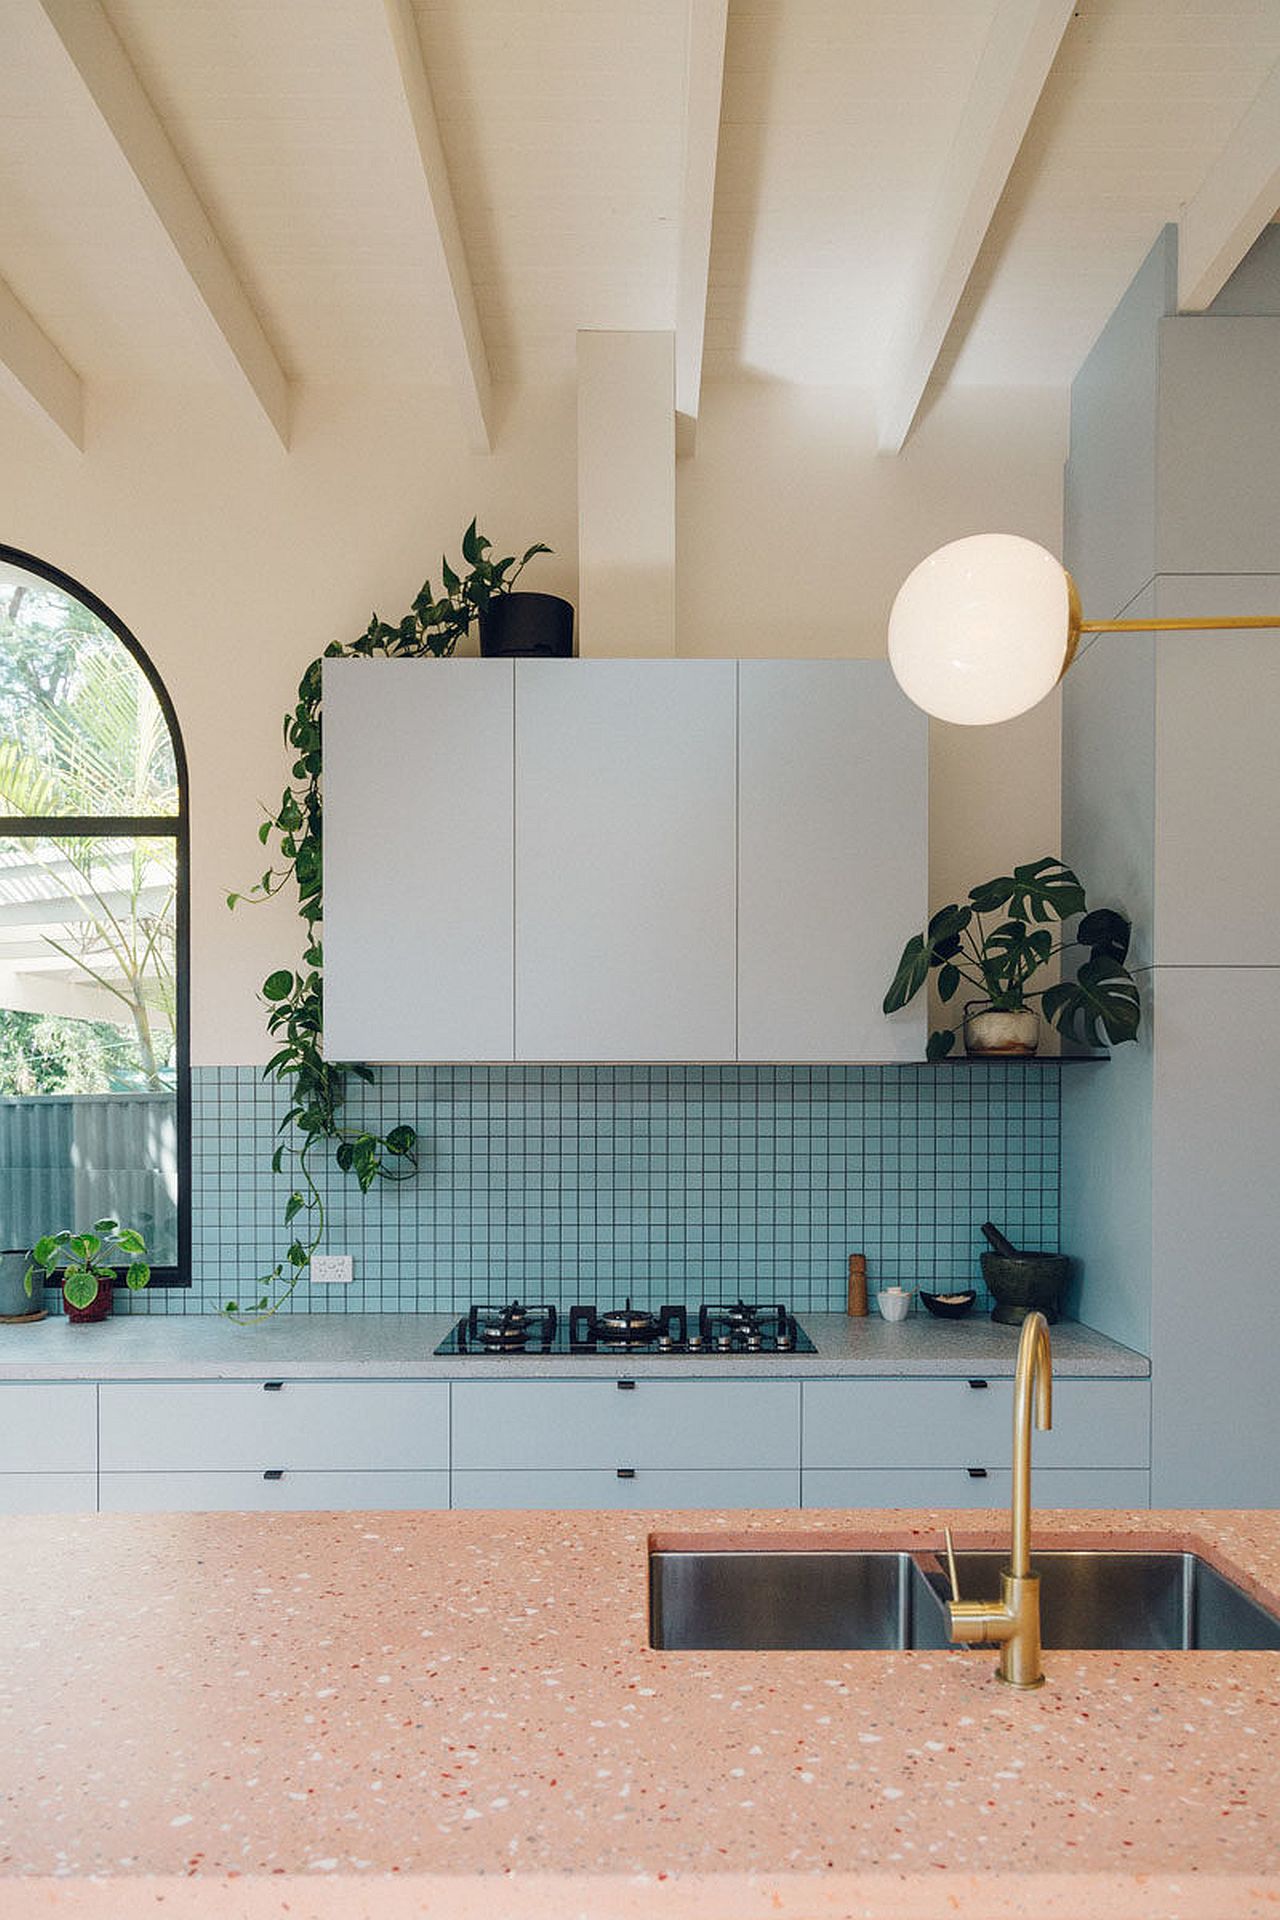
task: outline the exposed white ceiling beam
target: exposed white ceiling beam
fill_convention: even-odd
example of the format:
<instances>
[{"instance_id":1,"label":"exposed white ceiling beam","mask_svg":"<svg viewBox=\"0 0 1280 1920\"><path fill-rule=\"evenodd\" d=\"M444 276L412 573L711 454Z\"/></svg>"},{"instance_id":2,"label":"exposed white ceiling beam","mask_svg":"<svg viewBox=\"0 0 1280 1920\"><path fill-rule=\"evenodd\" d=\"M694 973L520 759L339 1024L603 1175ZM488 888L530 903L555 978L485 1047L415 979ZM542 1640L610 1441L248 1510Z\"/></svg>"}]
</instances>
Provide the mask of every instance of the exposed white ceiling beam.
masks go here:
<instances>
[{"instance_id":1,"label":"exposed white ceiling beam","mask_svg":"<svg viewBox=\"0 0 1280 1920\"><path fill-rule=\"evenodd\" d=\"M162 231L198 294L201 307L210 319L215 346L283 444L288 445L288 382L237 274L117 34L98 0L38 0L156 217Z\"/></svg>"},{"instance_id":2,"label":"exposed white ceiling beam","mask_svg":"<svg viewBox=\"0 0 1280 1920\"><path fill-rule=\"evenodd\" d=\"M434 105L411 0L384 0L402 91L423 172L430 223L429 240L436 255L440 280L446 289L450 324L449 349L470 443L476 452L490 452L493 444L493 401L489 364Z\"/></svg>"},{"instance_id":3,"label":"exposed white ceiling beam","mask_svg":"<svg viewBox=\"0 0 1280 1920\"><path fill-rule=\"evenodd\" d=\"M31 414L78 451L83 449L83 392L81 379L4 282L0 279L0 384Z\"/></svg>"},{"instance_id":4,"label":"exposed white ceiling beam","mask_svg":"<svg viewBox=\"0 0 1280 1920\"><path fill-rule=\"evenodd\" d=\"M676 310L675 383L678 452L691 453L699 410L711 246L715 180L719 141L728 0L688 0L685 113Z\"/></svg>"},{"instance_id":5,"label":"exposed white ceiling beam","mask_svg":"<svg viewBox=\"0 0 1280 1920\"><path fill-rule=\"evenodd\" d=\"M902 450L1074 9L1074 0L999 0L932 212L927 236L898 333L899 345L879 397L877 416L879 448L885 452Z\"/></svg>"},{"instance_id":6,"label":"exposed white ceiling beam","mask_svg":"<svg viewBox=\"0 0 1280 1920\"><path fill-rule=\"evenodd\" d=\"M1180 311L1198 312L1207 309L1280 206L1280 67L1277 63L1193 198L1182 208L1179 221L1178 302Z\"/></svg>"}]
</instances>

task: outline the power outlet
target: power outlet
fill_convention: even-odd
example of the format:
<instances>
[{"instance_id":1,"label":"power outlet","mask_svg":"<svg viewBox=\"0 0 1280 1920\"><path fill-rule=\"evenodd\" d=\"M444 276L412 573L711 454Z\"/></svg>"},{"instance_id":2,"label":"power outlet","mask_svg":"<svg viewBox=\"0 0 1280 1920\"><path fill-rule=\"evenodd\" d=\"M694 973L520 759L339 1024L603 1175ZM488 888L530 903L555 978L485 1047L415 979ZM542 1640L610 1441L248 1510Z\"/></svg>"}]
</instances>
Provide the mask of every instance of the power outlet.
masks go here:
<instances>
[{"instance_id":1,"label":"power outlet","mask_svg":"<svg viewBox=\"0 0 1280 1920\"><path fill-rule=\"evenodd\" d=\"M315 1254L310 1261L310 1279L313 1284L350 1284L353 1279L353 1256L345 1254Z\"/></svg>"}]
</instances>

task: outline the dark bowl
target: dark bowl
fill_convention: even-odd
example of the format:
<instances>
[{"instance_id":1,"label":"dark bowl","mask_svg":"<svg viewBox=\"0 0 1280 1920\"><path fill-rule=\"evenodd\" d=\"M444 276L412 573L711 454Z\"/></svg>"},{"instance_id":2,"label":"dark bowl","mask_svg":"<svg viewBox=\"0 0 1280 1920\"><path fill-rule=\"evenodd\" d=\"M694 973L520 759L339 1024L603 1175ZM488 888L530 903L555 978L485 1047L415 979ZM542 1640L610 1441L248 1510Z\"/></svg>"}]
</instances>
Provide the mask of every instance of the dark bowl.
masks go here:
<instances>
[{"instance_id":1,"label":"dark bowl","mask_svg":"<svg viewBox=\"0 0 1280 1920\"><path fill-rule=\"evenodd\" d=\"M958 1299L949 1299L921 1290L919 1296L927 1311L937 1317L948 1318L961 1318L970 1311L977 1297L976 1290L970 1289L962 1292Z\"/></svg>"}]
</instances>

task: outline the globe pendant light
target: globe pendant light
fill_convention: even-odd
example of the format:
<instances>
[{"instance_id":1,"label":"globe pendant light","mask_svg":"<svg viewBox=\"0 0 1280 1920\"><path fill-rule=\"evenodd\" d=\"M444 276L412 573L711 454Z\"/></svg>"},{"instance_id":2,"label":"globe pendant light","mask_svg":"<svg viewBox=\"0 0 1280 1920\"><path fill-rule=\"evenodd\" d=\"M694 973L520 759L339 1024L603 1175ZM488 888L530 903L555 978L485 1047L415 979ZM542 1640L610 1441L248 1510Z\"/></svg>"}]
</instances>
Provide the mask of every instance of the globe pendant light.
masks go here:
<instances>
[{"instance_id":1,"label":"globe pendant light","mask_svg":"<svg viewBox=\"0 0 1280 1920\"><path fill-rule=\"evenodd\" d=\"M1080 633L1280 629L1280 616L1160 618L1100 621L1083 620L1074 581L1052 553L1028 539L1010 534L985 534L959 539L933 552L914 569L900 588L889 617L888 656L895 675L907 696L931 716L963 726L1007 721L1030 709L1052 691L1074 659Z\"/></svg>"},{"instance_id":2,"label":"globe pendant light","mask_svg":"<svg viewBox=\"0 0 1280 1920\"><path fill-rule=\"evenodd\" d=\"M1028 539L1008 534L984 534L957 540L937 550L915 568L900 588L890 615L888 649L891 667L908 697L933 716L964 726L1009 720L1043 700L1059 680L1069 660L1079 628L1079 609L1069 577L1053 555Z\"/></svg>"}]
</instances>

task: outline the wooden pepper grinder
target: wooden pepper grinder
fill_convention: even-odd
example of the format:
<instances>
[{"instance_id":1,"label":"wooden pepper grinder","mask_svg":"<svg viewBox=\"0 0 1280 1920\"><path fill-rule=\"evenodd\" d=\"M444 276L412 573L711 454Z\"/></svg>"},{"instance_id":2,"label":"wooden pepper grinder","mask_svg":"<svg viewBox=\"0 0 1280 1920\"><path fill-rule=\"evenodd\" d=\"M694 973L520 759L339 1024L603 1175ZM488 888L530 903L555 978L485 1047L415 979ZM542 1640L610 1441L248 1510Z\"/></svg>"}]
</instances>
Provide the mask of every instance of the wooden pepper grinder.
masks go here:
<instances>
[{"instance_id":1,"label":"wooden pepper grinder","mask_svg":"<svg viewBox=\"0 0 1280 1920\"><path fill-rule=\"evenodd\" d=\"M867 1268L866 1257L860 1253L851 1253L848 1258L848 1315L854 1317L866 1317L868 1312Z\"/></svg>"}]
</instances>

